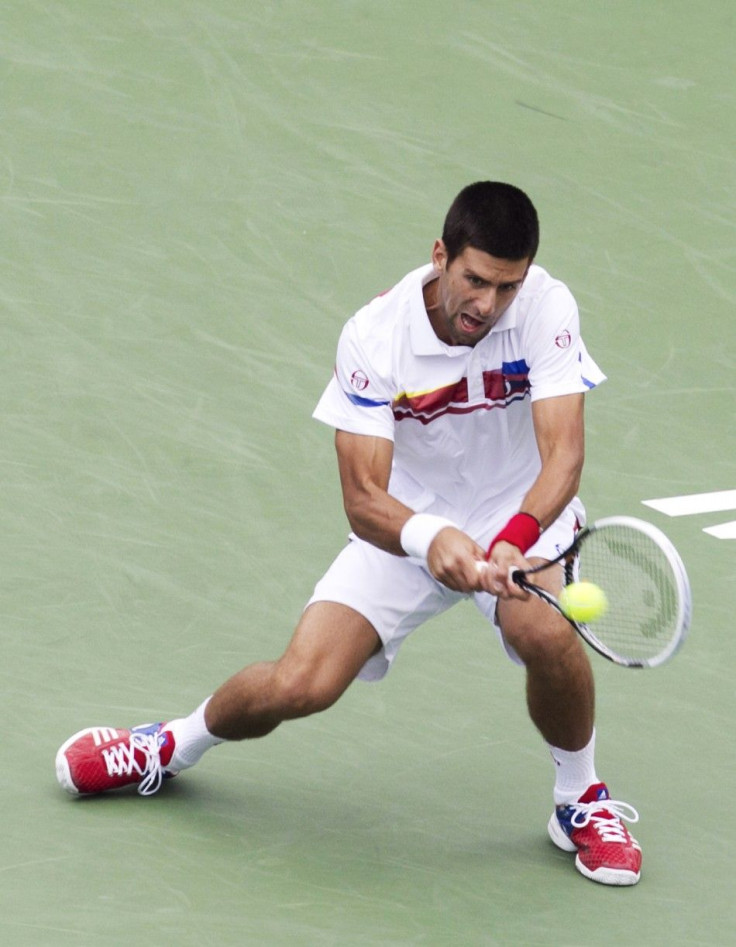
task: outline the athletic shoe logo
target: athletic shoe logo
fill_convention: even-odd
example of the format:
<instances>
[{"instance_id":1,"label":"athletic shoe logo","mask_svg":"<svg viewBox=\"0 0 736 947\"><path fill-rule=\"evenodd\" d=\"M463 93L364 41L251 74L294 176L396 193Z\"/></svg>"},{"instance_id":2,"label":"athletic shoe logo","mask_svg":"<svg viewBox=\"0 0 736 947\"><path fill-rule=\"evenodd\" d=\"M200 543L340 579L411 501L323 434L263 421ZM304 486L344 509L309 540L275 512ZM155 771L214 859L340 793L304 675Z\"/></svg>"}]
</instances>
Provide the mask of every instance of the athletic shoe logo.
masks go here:
<instances>
[{"instance_id":1,"label":"athletic shoe logo","mask_svg":"<svg viewBox=\"0 0 736 947\"><path fill-rule=\"evenodd\" d=\"M95 746L99 746L117 739L118 735L116 730L112 728L91 728L91 733Z\"/></svg>"}]
</instances>

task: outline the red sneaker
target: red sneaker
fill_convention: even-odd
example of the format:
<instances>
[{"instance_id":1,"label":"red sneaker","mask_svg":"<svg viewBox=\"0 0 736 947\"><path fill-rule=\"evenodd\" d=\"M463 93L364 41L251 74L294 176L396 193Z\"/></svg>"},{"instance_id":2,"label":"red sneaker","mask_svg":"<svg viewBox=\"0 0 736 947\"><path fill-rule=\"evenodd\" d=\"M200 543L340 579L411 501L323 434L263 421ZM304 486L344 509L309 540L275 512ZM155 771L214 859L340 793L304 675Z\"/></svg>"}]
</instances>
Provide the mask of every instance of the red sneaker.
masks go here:
<instances>
[{"instance_id":1,"label":"red sneaker","mask_svg":"<svg viewBox=\"0 0 736 947\"><path fill-rule=\"evenodd\" d=\"M634 823L638 821L639 816L635 809L626 803L611 800L605 783L591 785L576 803L558 806L549 821L548 830L552 841L560 848L569 852L577 852L576 867L585 876L597 882L610 885L635 885L640 879L642 855L638 842L631 836L622 819Z\"/></svg>"},{"instance_id":2,"label":"red sneaker","mask_svg":"<svg viewBox=\"0 0 736 947\"><path fill-rule=\"evenodd\" d=\"M106 727L92 727L80 731L68 739L59 749L56 756L56 775L61 787L73 794L99 793L136 784L140 795L150 795L158 791L164 778L177 773L164 769L171 759L175 745L173 735L164 729L164 724L156 723L125 729L117 729Z\"/></svg>"}]
</instances>

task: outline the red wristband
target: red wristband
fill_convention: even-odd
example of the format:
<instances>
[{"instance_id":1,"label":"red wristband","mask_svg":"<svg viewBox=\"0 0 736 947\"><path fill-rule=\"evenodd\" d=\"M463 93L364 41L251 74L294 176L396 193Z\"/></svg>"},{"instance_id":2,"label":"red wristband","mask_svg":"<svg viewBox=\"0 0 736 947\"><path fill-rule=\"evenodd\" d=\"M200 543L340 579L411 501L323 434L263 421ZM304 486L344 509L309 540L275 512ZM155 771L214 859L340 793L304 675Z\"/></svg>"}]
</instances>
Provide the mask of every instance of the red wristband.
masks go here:
<instances>
[{"instance_id":1,"label":"red wristband","mask_svg":"<svg viewBox=\"0 0 736 947\"><path fill-rule=\"evenodd\" d=\"M491 542L485 559L489 559L495 545L500 541L505 541L517 547L523 554L538 541L541 531L541 527L538 521L533 515L526 513L516 513L507 523Z\"/></svg>"}]
</instances>

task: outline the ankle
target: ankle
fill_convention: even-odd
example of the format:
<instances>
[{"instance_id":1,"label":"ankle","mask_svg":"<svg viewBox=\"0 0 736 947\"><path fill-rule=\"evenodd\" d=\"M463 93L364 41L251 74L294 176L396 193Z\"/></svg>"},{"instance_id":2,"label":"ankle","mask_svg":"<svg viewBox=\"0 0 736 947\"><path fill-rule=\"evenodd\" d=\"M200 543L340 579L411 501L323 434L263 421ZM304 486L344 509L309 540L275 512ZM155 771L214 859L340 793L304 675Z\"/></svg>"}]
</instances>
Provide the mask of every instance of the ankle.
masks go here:
<instances>
[{"instance_id":1,"label":"ankle","mask_svg":"<svg viewBox=\"0 0 736 947\"><path fill-rule=\"evenodd\" d=\"M207 698L194 712L187 717L173 720L166 724L166 729L172 733L175 743L175 748L168 767L173 771L179 771L195 765L206 751L216 745L223 742L222 738L214 736L207 728L205 720L205 711L210 698Z\"/></svg>"},{"instance_id":2,"label":"ankle","mask_svg":"<svg viewBox=\"0 0 736 947\"><path fill-rule=\"evenodd\" d=\"M588 787L599 782L595 768L595 729L590 739L582 749L574 751L566 750L549 745L550 753L555 764L556 777L554 791L554 800L557 805L569 804L578 800Z\"/></svg>"}]
</instances>

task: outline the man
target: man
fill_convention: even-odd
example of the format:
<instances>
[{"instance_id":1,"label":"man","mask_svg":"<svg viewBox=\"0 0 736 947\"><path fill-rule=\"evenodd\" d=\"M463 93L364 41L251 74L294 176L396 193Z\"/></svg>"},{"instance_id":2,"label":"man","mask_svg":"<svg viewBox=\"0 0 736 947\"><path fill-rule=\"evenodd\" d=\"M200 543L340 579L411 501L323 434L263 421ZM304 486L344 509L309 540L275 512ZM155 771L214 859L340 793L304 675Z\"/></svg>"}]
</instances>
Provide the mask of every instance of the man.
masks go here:
<instances>
[{"instance_id":1,"label":"man","mask_svg":"<svg viewBox=\"0 0 736 947\"><path fill-rule=\"evenodd\" d=\"M376 680L386 673L404 638L426 620L469 596L499 631L506 653L526 669L528 711L555 760L554 810L547 829L556 846L577 854L576 866L586 876L604 884L629 885L640 880L641 850L622 821L639 819L632 807L613 801L594 769L594 684L589 660L573 628L545 604L521 591L510 579L510 570L552 559L571 542L585 514L576 494L583 464L583 393L605 379L580 339L577 307L568 289L533 263L540 238L536 212L527 195L509 184L481 181L464 189L453 202L428 263L360 310L345 326L339 344L335 373L315 411L316 418L336 428L336 450L346 513L352 529L350 541L317 585L285 652L277 661L254 664L237 673L187 718L125 730L106 727L86 728L69 739L57 752L57 777L70 793L99 792L135 783L143 796L159 790L163 778L195 764L205 751L219 742L264 736L284 721L330 707L356 677ZM538 580L556 593L561 587L562 569L549 569Z\"/></svg>"}]
</instances>

